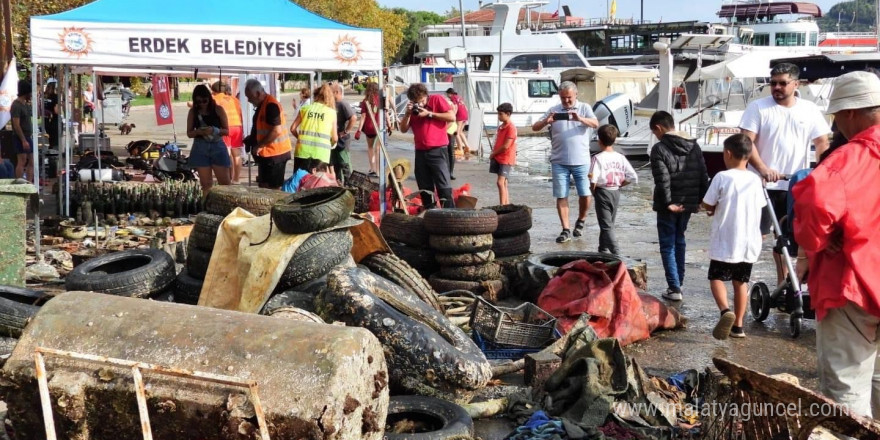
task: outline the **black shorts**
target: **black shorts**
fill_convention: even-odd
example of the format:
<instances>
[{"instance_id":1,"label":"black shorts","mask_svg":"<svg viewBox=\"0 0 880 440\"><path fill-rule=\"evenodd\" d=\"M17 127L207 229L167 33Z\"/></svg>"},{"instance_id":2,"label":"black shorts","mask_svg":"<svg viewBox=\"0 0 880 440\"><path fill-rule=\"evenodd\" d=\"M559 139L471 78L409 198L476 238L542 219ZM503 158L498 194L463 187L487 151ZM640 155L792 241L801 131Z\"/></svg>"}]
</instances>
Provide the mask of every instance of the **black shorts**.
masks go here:
<instances>
[{"instance_id":1,"label":"black shorts","mask_svg":"<svg viewBox=\"0 0 880 440\"><path fill-rule=\"evenodd\" d=\"M287 162L290 159L284 160L277 160L270 158L255 157L255 161L257 165L258 174L256 179L257 183L269 188L278 188L282 186L284 181Z\"/></svg>"},{"instance_id":2,"label":"black shorts","mask_svg":"<svg viewBox=\"0 0 880 440\"><path fill-rule=\"evenodd\" d=\"M776 216L777 221L780 221L787 213L788 208L787 201L787 191L783 190L768 190L769 199ZM773 223L770 215L770 211L768 207L765 207L762 211L760 226L762 235L766 235L770 233L772 228ZM781 231L777 231L777 233L781 233Z\"/></svg>"},{"instance_id":3,"label":"black shorts","mask_svg":"<svg viewBox=\"0 0 880 440\"><path fill-rule=\"evenodd\" d=\"M753 265L752 263L730 263L713 260L711 260L708 271L708 280L735 281L746 283L750 281L750 277Z\"/></svg>"},{"instance_id":4,"label":"black shorts","mask_svg":"<svg viewBox=\"0 0 880 440\"><path fill-rule=\"evenodd\" d=\"M511 165L501 164L494 159L490 159L490 166L489 170L490 172L506 178L510 178L509 177L512 167Z\"/></svg>"}]
</instances>

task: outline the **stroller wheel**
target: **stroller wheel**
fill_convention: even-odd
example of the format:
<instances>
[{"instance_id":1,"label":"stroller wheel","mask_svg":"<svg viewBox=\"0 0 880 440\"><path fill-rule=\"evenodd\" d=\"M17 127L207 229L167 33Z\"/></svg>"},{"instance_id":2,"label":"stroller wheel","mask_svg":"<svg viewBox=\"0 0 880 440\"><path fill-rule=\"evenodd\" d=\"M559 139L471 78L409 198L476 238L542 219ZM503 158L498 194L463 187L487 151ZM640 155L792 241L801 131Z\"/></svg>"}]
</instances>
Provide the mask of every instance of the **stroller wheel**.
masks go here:
<instances>
[{"instance_id":1,"label":"stroller wheel","mask_svg":"<svg viewBox=\"0 0 880 440\"><path fill-rule=\"evenodd\" d=\"M770 293L766 284L762 282L757 282L751 286L749 293L751 311L753 318L758 322L763 322L768 317L770 309Z\"/></svg>"},{"instance_id":2,"label":"stroller wheel","mask_svg":"<svg viewBox=\"0 0 880 440\"><path fill-rule=\"evenodd\" d=\"M796 314L792 314L790 317L789 327L791 337L796 338L800 336L802 325L802 317Z\"/></svg>"}]
</instances>

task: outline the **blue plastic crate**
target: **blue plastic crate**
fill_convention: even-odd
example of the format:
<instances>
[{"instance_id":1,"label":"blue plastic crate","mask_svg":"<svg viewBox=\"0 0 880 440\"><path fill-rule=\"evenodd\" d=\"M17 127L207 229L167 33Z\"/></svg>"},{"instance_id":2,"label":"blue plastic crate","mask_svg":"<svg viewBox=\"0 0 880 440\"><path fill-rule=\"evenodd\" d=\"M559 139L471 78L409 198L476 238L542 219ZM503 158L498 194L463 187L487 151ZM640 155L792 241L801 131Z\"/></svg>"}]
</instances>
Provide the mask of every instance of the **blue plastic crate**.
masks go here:
<instances>
[{"instance_id":1,"label":"blue plastic crate","mask_svg":"<svg viewBox=\"0 0 880 440\"><path fill-rule=\"evenodd\" d=\"M517 360L523 358L525 355L541 351L544 347L531 348L513 347L507 346L500 344L495 344L482 338L478 332L472 330L472 339L484 354L487 359L493 360L502 359ZM561 336L558 330L554 330L553 340L548 341L548 346Z\"/></svg>"}]
</instances>

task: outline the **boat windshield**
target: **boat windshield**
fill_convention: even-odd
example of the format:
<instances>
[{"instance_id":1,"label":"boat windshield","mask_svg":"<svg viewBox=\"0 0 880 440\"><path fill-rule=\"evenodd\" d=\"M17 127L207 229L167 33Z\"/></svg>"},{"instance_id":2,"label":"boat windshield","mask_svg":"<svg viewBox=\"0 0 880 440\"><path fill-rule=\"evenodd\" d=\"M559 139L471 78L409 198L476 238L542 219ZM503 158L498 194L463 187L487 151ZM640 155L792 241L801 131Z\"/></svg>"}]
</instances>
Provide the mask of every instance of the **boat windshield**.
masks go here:
<instances>
[{"instance_id":1,"label":"boat windshield","mask_svg":"<svg viewBox=\"0 0 880 440\"><path fill-rule=\"evenodd\" d=\"M505 66L505 70L538 70L539 64L544 68L572 68L587 67L581 57L576 53L562 53L560 54L526 54L517 56L511 59Z\"/></svg>"}]
</instances>

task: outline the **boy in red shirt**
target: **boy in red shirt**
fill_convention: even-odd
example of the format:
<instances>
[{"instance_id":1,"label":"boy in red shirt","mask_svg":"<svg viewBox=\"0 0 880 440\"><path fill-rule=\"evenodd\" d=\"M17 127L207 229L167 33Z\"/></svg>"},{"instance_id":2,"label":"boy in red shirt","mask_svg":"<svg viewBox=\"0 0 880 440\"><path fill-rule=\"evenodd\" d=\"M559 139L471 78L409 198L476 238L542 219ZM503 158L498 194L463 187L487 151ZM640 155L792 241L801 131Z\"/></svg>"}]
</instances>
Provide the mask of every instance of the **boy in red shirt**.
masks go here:
<instances>
[{"instance_id":1,"label":"boy in red shirt","mask_svg":"<svg viewBox=\"0 0 880 440\"><path fill-rule=\"evenodd\" d=\"M511 103L503 103L497 107L499 123L500 123L496 133L495 145L490 156L490 173L497 174L497 185L499 192L500 205L510 204L507 181L511 171L516 162L516 146L517 132L516 127L509 121L513 110Z\"/></svg>"}]
</instances>

